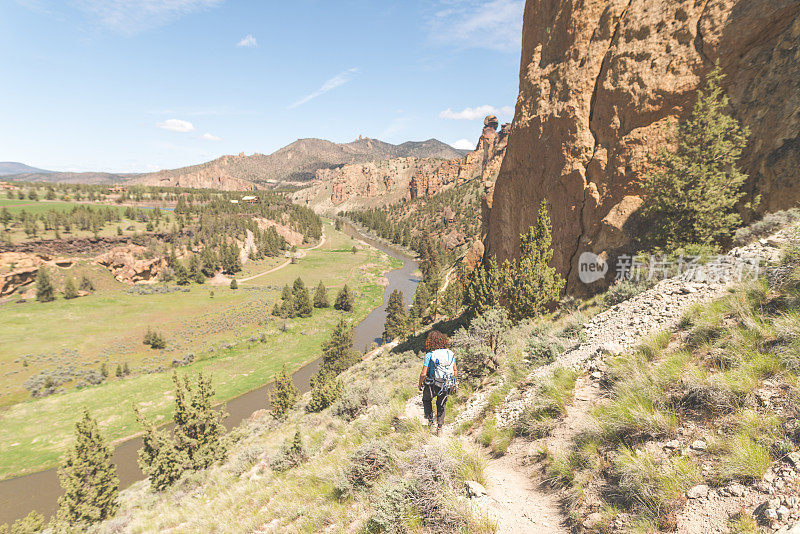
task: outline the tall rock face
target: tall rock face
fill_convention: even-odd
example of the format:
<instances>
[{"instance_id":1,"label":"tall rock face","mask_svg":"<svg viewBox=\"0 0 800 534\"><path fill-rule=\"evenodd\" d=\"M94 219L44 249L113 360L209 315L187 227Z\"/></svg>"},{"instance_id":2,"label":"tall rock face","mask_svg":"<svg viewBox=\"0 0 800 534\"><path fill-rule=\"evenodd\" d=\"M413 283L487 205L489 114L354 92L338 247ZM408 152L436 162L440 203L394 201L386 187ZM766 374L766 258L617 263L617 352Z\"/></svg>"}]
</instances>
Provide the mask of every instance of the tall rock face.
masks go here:
<instances>
[{"instance_id":1,"label":"tall rock face","mask_svg":"<svg viewBox=\"0 0 800 534\"><path fill-rule=\"evenodd\" d=\"M498 179L486 207L486 250L502 261L517 254L520 234L533 224L541 198L549 199L553 224L554 265L567 279L567 291L574 294L590 293L612 279L614 269L594 287L579 282L577 261L583 251L592 251L612 263L628 247L633 230L628 220L641 204L641 181L647 170L648 157L664 144L668 123L688 116L705 75L718 60L726 76L725 85L734 115L752 131L741 165L749 175L748 195L761 194L760 211L771 211L795 205L800 198L800 1L789 0L528 0L525 8L519 94L512 130Z\"/></svg>"},{"instance_id":2,"label":"tall rock face","mask_svg":"<svg viewBox=\"0 0 800 534\"><path fill-rule=\"evenodd\" d=\"M385 206L404 200L411 200L432 195L480 177L485 184L493 184L499 170L506 149L510 124L504 124L498 131L499 123L496 116L488 116L484 121L484 128L475 150L462 157L445 160L433 158L399 157L375 162L344 165L336 168L317 170L311 185L296 192L293 196L294 200L311 206L320 213L332 213Z\"/></svg>"}]
</instances>

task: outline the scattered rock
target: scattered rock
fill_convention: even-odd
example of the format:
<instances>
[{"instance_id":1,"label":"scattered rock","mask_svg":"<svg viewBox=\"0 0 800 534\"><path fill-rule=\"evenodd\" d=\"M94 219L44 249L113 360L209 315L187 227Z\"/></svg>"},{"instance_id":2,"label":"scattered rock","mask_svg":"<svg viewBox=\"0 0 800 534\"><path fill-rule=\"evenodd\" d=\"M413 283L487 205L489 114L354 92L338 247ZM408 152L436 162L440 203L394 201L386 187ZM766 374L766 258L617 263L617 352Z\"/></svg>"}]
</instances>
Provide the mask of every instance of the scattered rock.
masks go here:
<instances>
[{"instance_id":1,"label":"scattered rock","mask_svg":"<svg viewBox=\"0 0 800 534\"><path fill-rule=\"evenodd\" d=\"M708 495L709 491L709 486L702 484L693 487L688 490L686 494L689 499L695 499L704 498Z\"/></svg>"},{"instance_id":2,"label":"scattered rock","mask_svg":"<svg viewBox=\"0 0 800 534\"><path fill-rule=\"evenodd\" d=\"M692 450L699 451L706 451L707 449L707 445L705 441L701 440L695 440L695 441L691 443L690 447Z\"/></svg>"},{"instance_id":3,"label":"scattered rock","mask_svg":"<svg viewBox=\"0 0 800 534\"><path fill-rule=\"evenodd\" d=\"M465 488L467 495L471 498L477 498L487 494L486 490L483 485L475 481L467 480L465 483Z\"/></svg>"},{"instance_id":4,"label":"scattered rock","mask_svg":"<svg viewBox=\"0 0 800 534\"><path fill-rule=\"evenodd\" d=\"M786 460L795 468L800 468L800 452L795 451L790 453L786 456Z\"/></svg>"}]
</instances>

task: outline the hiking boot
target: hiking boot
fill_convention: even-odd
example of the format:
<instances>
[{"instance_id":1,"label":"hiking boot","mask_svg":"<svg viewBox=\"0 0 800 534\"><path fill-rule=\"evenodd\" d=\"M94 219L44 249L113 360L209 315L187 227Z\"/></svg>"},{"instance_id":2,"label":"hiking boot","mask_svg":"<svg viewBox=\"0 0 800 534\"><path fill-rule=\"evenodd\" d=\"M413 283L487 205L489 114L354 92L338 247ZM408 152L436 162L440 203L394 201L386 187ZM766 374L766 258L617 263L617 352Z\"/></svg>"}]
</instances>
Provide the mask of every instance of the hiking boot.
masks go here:
<instances>
[{"instance_id":1,"label":"hiking boot","mask_svg":"<svg viewBox=\"0 0 800 534\"><path fill-rule=\"evenodd\" d=\"M442 426L437 426L435 430L435 435L439 436L441 432L442 428Z\"/></svg>"}]
</instances>

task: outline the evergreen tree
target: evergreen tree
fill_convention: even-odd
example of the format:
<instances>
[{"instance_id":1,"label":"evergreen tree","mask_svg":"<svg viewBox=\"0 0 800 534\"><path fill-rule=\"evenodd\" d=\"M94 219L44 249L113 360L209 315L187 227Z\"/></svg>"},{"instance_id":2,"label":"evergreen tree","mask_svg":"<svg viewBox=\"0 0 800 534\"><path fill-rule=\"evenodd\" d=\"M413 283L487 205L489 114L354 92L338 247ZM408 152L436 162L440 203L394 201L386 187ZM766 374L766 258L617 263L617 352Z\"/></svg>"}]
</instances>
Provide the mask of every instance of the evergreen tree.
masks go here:
<instances>
[{"instance_id":1,"label":"evergreen tree","mask_svg":"<svg viewBox=\"0 0 800 534\"><path fill-rule=\"evenodd\" d=\"M232 278L230 283L229 286L230 289L234 290L238 289L238 283L236 279L234 278Z\"/></svg>"},{"instance_id":2,"label":"evergreen tree","mask_svg":"<svg viewBox=\"0 0 800 534\"><path fill-rule=\"evenodd\" d=\"M0 534L33 534L43 531L45 527L45 519L43 515L35 511L31 511L28 515L21 519L17 519L11 526L10 531L8 530L8 526L5 524L0 525Z\"/></svg>"},{"instance_id":3,"label":"evergreen tree","mask_svg":"<svg viewBox=\"0 0 800 534\"><path fill-rule=\"evenodd\" d=\"M307 407L308 412L319 412L330 406L334 401L340 397L343 389L341 380L331 378L330 373L322 373L311 378L311 398Z\"/></svg>"},{"instance_id":4,"label":"evergreen tree","mask_svg":"<svg viewBox=\"0 0 800 534\"><path fill-rule=\"evenodd\" d=\"M327 290L323 282L321 280L315 290L313 304L315 308L327 308L331 306L328 299Z\"/></svg>"},{"instance_id":5,"label":"evergreen tree","mask_svg":"<svg viewBox=\"0 0 800 534\"><path fill-rule=\"evenodd\" d=\"M506 262L501 271L502 285L501 300L508 309L510 318L516 322L522 319L541 315L549 304L558 299L564 286L564 280L549 264L553 255L551 232L551 223L546 200L541 201L536 225L530 228L528 232L520 236L520 257L512 262Z\"/></svg>"},{"instance_id":6,"label":"evergreen tree","mask_svg":"<svg viewBox=\"0 0 800 534\"><path fill-rule=\"evenodd\" d=\"M448 316L453 317L459 312L464 301L464 287L461 276L451 280L444 292L442 299L442 304L444 311Z\"/></svg>"},{"instance_id":7,"label":"evergreen tree","mask_svg":"<svg viewBox=\"0 0 800 534\"><path fill-rule=\"evenodd\" d=\"M330 337L322 346L323 355L320 370L318 374L321 376L328 372L332 376L336 376L349 367L357 362L360 358L360 354L352 348L353 344L353 327L348 324L343 318L336 326L332 332Z\"/></svg>"},{"instance_id":8,"label":"evergreen tree","mask_svg":"<svg viewBox=\"0 0 800 534\"><path fill-rule=\"evenodd\" d=\"M352 311L354 304L354 297L351 292L346 283L337 295L334 306L335 309L348 312Z\"/></svg>"},{"instance_id":9,"label":"evergreen tree","mask_svg":"<svg viewBox=\"0 0 800 534\"><path fill-rule=\"evenodd\" d=\"M689 118L672 129L671 134L675 151L661 150L654 158L654 169L646 178L644 188L646 195L641 211L643 227L648 230L642 245L649 247L660 247L669 251L687 244L713 245L726 242L741 220L734 207L743 195L742 187L747 177L737 166L750 131L740 126L739 122L725 111L730 100L720 86L724 76L718 64L708 75Z\"/></svg>"},{"instance_id":10,"label":"evergreen tree","mask_svg":"<svg viewBox=\"0 0 800 534\"><path fill-rule=\"evenodd\" d=\"M388 342L405 334L407 321L407 316L403 293L398 290L394 290L390 295L386 309L387 313L383 335L384 342Z\"/></svg>"},{"instance_id":11,"label":"evergreen tree","mask_svg":"<svg viewBox=\"0 0 800 534\"><path fill-rule=\"evenodd\" d=\"M292 289L287 283L283 288L281 298L282 300L291 302L292 298Z\"/></svg>"},{"instance_id":12,"label":"evergreen tree","mask_svg":"<svg viewBox=\"0 0 800 534\"><path fill-rule=\"evenodd\" d=\"M195 387L191 386L188 375L184 377L183 383L179 380L177 373L173 373L173 380L176 390L174 422L176 426L174 431L175 439L175 448L178 454L185 455L188 467L195 470L205 468L224 456L227 452L223 438L224 428L221 422L224 415L213 410L211 403L211 399L214 393L210 378L205 377L202 373L198 373Z\"/></svg>"},{"instance_id":13,"label":"evergreen tree","mask_svg":"<svg viewBox=\"0 0 800 534\"><path fill-rule=\"evenodd\" d=\"M185 454L177 450L173 441L165 432L157 430L154 424L143 417L138 410L134 409L137 420L142 426L144 431L142 448L138 452L138 463L142 471L149 479L152 488L158 491L163 490L179 479L186 467L188 460Z\"/></svg>"},{"instance_id":14,"label":"evergreen tree","mask_svg":"<svg viewBox=\"0 0 800 534\"><path fill-rule=\"evenodd\" d=\"M48 272L43 266L38 269L36 280L36 299L41 302L49 302L55 300L55 291Z\"/></svg>"},{"instance_id":15,"label":"evergreen tree","mask_svg":"<svg viewBox=\"0 0 800 534\"><path fill-rule=\"evenodd\" d=\"M112 450L103 439L96 421L90 417L88 410L84 409L83 418L76 423L76 442L68 452L58 474L61 485L65 492L58 500L58 519L72 526L92 524L106 519L113 515L118 507L117 499L119 487L119 480L116 474L116 467L111 463Z\"/></svg>"},{"instance_id":16,"label":"evergreen tree","mask_svg":"<svg viewBox=\"0 0 800 534\"><path fill-rule=\"evenodd\" d=\"M123 375L123 369L121 365L119 364L117 364L115 372L115 376L119 378L121 378Z\"/></svg>"},{"instance_id":17,"label":"evergreen tree","mask_svg":"<svg viewBox=\"0 0 800 534\"><path fill-rule=\"evenodd\" d=\"M431 303L432 297L428 284L422 282L417 285L414 296L414 300L412 308L412 315L419 318L424 317L427 310Z\"/></svg>"},{"instance_id":18,"label":"evergreen tree","mask_svg":"<svg viewBox=\"0 0 800 534\"><path fill-rule=\"evenodd\" d=\"M309 293L302 279L298 277L294 282L292 294L293 304L293 317L310 317L313 310Z\"/></svg>"},{"instance_id":19,"label":"evergreen tree","mask_svg":"<svg viewBox=\"0 0 800 534\"><path fill-rule=\"evenodd\" d=\"M75 281L71 278L67 278L64 289L64 299L73 299L79 296L75 285Z\"/></svg>"},{"instance_id":20,"label":"evergreen tree","mask_svg":"<svg viewBox=\"0 0 800 534\"><path fill-rule=\"evenodd\" d=\"M93 292L95 289L94 285L90 279L85 275L83 275L79 286L80 290L88 292Z\"/></svg>"},{"instance_id":21,"label":"evergreen tree","mask_svg":"<svg viewBox=\"0 0 800 534\"><path fill-rule=\"evenodd\" d=\"M274 418L282 420L286 418L290 410L295 406L299 392L292 379L287 373L285 364L284 363L281 375L276 379L272 389L268 394L268 398Z\"/></svg>"},{"instance_id":22,"label":"evergreen tree","mask_svg":"<svg viewBox=\"0 0 800 534\"><path fill-rule=\"evenodd\" d=\"M497 264L496 260L493 255L486 262L475 269L470 275L466 291L465 299L470 315L474 317L481 315L487 311L499 305L502 279L500 269Z\"/></svg>"},{"instance_id":23,"label":"evergreen tree","mask_svg":"<svg viewBox=\"0 0 800 534\"><path fill-rule=\"evenodd\" d=\"M189 271L182 262L178 261L174 269L175 273L176 283L179 285L188 285L190 282L190 275Z\"/></svg>"}]
</instances>

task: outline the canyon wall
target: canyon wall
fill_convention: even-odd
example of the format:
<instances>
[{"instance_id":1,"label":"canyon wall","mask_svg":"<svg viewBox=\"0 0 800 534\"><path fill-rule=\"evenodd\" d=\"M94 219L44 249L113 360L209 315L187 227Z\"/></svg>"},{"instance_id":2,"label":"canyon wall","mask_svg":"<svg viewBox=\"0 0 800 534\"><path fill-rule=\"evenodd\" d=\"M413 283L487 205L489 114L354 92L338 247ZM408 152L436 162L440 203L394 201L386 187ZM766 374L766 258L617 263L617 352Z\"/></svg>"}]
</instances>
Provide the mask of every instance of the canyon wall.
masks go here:
<instances>
[{"instance_id":1,"label":"canyon wall","mask_svg":"<svg viewBox=\"0 0 800 534\"><path fill-rule=\"evenodd\" d=\"M616 257L628 247L633 230L626 224L641 202L640 182L647 170L648 156L664 144L667 123L688 116L706 72L718 61L727 77L724 86L731 99L731 111L752 133L741 164L750 177L746 187L749 195L761 194L760 211L772 211L796 205L800 197L800 1L791 0L528 0L525 6L519 94L511 134L493 194L489 194L485 212L486 251L502 261L518 252L520 234L534 223L541 198L549 200L553 225L554 265L567 279L567 292L580 295L599 289L613 277ZM590 288L578 281L578 258L584 250L596 253L613 264L605 280Z\"/></svg>"}]
</instances>

